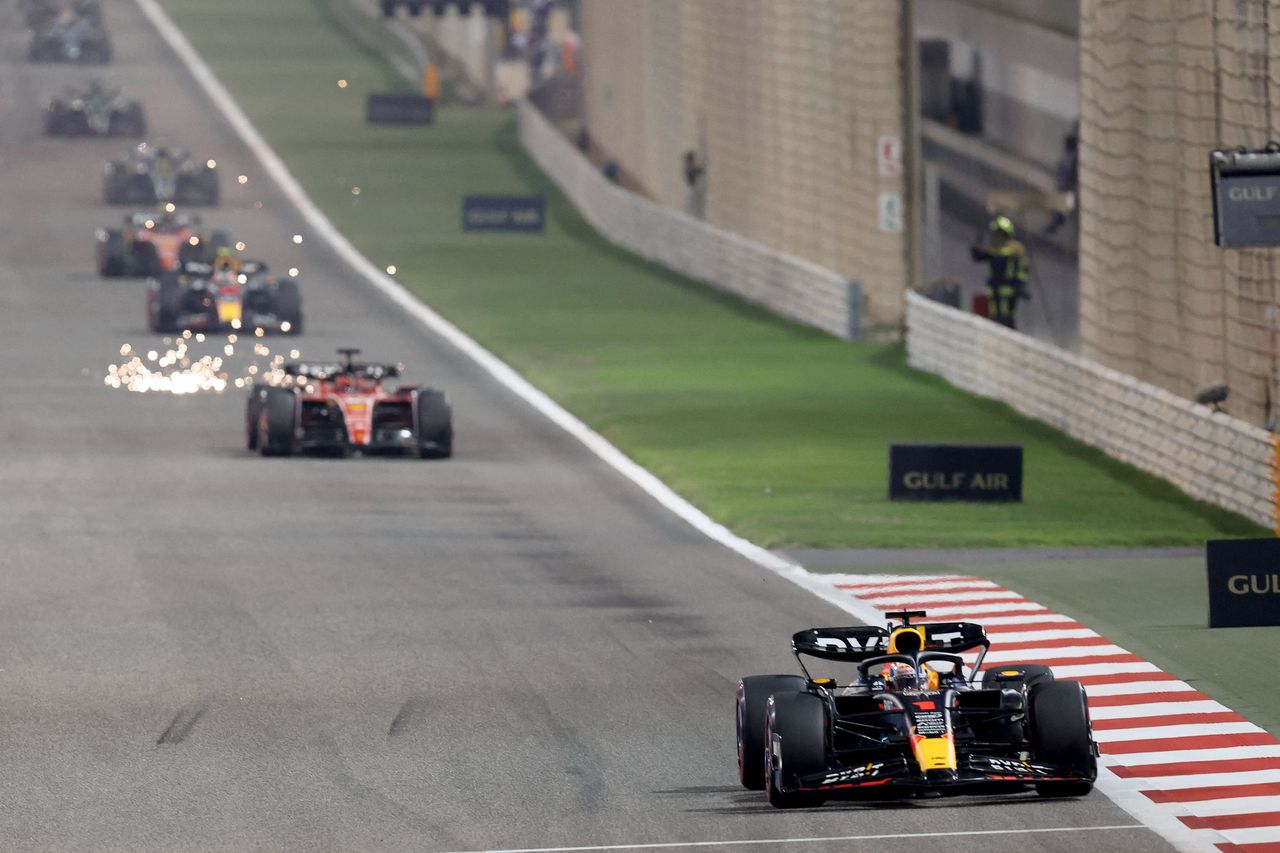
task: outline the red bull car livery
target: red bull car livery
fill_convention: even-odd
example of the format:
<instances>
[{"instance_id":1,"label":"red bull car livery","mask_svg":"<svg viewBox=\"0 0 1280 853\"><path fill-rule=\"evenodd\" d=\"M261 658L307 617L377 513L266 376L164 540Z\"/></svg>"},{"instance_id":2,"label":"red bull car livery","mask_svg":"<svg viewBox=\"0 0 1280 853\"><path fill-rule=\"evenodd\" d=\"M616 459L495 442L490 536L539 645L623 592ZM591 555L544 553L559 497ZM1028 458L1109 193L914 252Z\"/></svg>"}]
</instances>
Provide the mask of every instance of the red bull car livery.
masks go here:
<instances>
[{"instance_id":1,"label":"red bull car livery","mask_svg":"<svg viewBox=\"0 0 1280 853\"><path fill-rule=\"evenodd\" d=\"M1012 792L1032 788L1043 797L1077 797L1090 793L1097 773L1097 747L1093 739L1083 687L1076 681L1056 680L1047 666L1032 664L1002 666L977 675L990 644L981 625L963 622L911 623L926 613L905 611L886 614L888 627L865 626L809 629L793 635L792 647L804 675L765 675L742 678L737 692L736 713L739 778L745 788L766 790L769 802L779 808L815 805L832 798L892 798ZM847 679L811 672L805 659L848 671ZM968 674L962 653L980 650Z\"/></svg>"}]
</instances>

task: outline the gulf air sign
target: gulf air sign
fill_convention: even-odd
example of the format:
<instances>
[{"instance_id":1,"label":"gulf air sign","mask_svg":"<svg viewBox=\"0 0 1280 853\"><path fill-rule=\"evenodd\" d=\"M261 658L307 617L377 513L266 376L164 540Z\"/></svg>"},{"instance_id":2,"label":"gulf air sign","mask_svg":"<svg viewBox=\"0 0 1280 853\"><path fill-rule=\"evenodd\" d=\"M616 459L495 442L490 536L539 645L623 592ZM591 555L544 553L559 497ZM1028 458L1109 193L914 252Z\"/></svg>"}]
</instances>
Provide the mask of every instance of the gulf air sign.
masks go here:
<instances>
[{"instance_id":1,"label":"gulf air sign","mask_svg":"<svg viewBox=\"0 0 1280 853\"><path fill-rule=\"evenodd\" d=\"M949 501L1016 502L1022 500L1022 447L1016 446L946 445L891 445L890 450L890 499L896 501Z\"/></svg>"},{"instance_id":2,"label":"gulf air sign","mask_svg":"<svg viewBox=\"0 0 1280 853\"><path fill-rule=\"evenodd\" d=\"M1280 538L1213 540L1206 542L1209 615L1209 627L1280 626Z\"/></svg>"}]
</instances>

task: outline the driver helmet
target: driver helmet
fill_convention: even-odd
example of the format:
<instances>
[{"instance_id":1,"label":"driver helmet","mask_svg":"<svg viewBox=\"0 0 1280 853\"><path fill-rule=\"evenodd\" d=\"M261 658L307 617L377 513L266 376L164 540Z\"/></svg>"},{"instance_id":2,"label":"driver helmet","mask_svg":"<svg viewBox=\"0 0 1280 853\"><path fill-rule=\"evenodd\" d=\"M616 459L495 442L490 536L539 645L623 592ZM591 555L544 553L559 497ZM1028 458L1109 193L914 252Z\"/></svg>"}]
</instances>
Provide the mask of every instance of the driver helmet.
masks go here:
<instances>
[{"instance_id":1,"label":"driver helmet","mask_svg":"<svg viewBox=\"0 0 1280 853\"><path fill-rule=\"evenodd\" d=\"M903 662L891 662L885 665L884 679L891 690L899 691L919 688L920 679L915 667Z\"/></svg>"},{"instance_id":2,"label":"driver helmet","mask_svg":"<svg viewBox=\"0 0 1280 853\"><path fill-rule=\"evenodd\" d=\"M1013 222L1008 216L1002 215L997 215L989 222L989 230L994 234L1004 235L1005 237L1012 238L1015 236L1015 227Z\"/></svg>"},{"instance_id":3,"label":"driver helmet","mask_svg":"<svg viewBox=\"0 0 1280 853\"><path fill-rule=\"evenodd\" d=\"M214 262L214 269L215 273L229 271L234 273L239 271L240 267L239 260L235 257L231 248L224 246L220 246L217 250Z\"/></svg>"}]
</instances>

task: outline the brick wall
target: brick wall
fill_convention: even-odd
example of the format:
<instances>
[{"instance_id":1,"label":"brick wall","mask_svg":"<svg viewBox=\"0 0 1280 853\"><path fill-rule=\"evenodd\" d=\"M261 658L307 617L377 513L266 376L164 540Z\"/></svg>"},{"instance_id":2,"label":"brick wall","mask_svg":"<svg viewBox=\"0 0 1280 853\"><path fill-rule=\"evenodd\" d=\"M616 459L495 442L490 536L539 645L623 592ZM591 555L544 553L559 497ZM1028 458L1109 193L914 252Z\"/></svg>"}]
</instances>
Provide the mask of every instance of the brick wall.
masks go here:
<instances>
[{"instance_id":1,"label":"brick wall","mask_svg":"<svg viewBox=\"0 0 1280 853\"><path fill-rule=\"evenodd\" d=\"M908 361L913 367L940 375L959 388L1006 403L1023 414L1046 423L1127 463L1171 482L1193 497L1228 509L1268 527L1276 526L1276 505L1273 481L1275 453L1270 432L1191 402L1158 387L956 309L910 294L908 298Z\"/></svg>"}]
</instances>

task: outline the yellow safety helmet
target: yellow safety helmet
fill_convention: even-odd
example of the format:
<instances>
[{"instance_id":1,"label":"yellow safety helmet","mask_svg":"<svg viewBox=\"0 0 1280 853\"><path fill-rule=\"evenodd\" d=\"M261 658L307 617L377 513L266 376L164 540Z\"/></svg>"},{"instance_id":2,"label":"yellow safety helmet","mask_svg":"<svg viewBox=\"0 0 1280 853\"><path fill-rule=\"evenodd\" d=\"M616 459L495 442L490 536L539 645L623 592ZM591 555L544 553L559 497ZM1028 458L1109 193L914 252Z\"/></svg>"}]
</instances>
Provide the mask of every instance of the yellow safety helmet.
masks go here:
<instances>
[{"instance_id":1,"label":"yellow safety helmet","mask_svg":"<svg viewBox=\"0 0 1280 853\"><path fill-rule=\"evenodd\" d=\"M997 233L1002 233L1011 238L1015 235L1015 227L1013 221L1008 217L1004 215L998 215L991 220L989 226L989 230Z\"/></svg>"}]
</instances>

